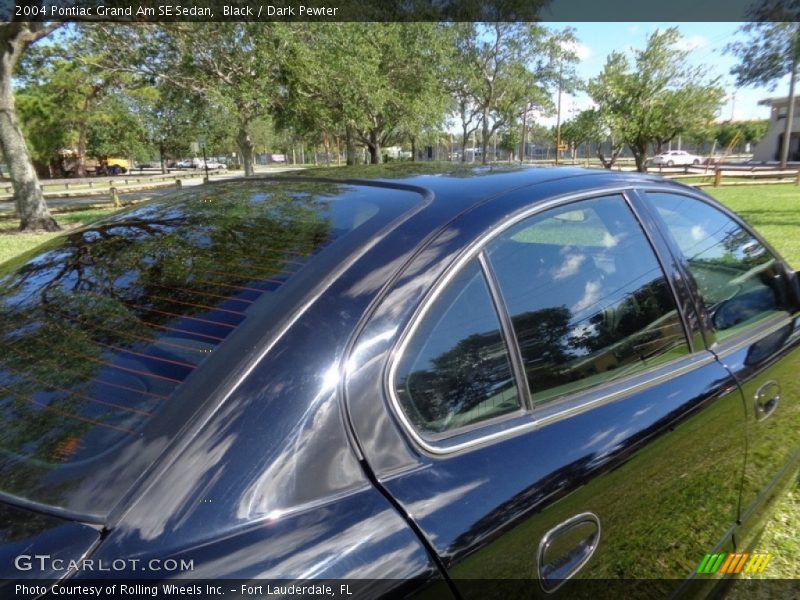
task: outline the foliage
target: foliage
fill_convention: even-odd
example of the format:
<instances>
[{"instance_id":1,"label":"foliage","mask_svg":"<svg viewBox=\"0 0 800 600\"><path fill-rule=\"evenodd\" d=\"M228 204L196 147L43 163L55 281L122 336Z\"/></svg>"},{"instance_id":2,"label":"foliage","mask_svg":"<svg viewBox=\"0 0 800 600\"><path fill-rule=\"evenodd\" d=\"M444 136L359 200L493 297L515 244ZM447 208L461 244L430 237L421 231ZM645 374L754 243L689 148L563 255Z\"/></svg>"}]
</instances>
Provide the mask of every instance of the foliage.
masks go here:
<instances>
[{"instance_id":1,"label":"foliage","mask_svg":"<svg viewBox=\"0 0 800 600\"><path fill-rule=\"evenodd\" d=\"M577 145L584 143L595 143L597 147L597 154L603 165L607 168L612 168L622 149L623 143L620 132L622 119L610 111L602 111L595 109L588 109L580 113L573 119L563 124L561 132L562 139ZM607 157L604 152L604 144L607 139L610 143L610 153Z\"/></svg>"},{"instance_id":2,"label":"foliage","mask_svg":"<svg viewBox=\"0 0 800 600\"><path fill-rule=\"evenodd\" d=\"M602 73L590 82L588 89L602 116L633 153L639 171L644 171L648 146L652 144L657 154L666 143L680 135L687 135L706 127L713 120L725 93L716 79L707 80L705 67L689 67L686 63L688 51L680 50L676 45L681 39L676 27L663 31L657 31L649 37L646 48L635 52L633 65L621 51L610 54Z\"/></svg>"},{"instance_id":3,"label":"foliage","mask_svg":"<svg viewBox=\"0 0 800 600\"><path fill-rule=\"evenodd\" d=\"M729 122L718 124L715 132L717 140L722 147L728 147L734 140L737 146L746 143L758 143L765 135L769 126L769 120L752 120L750 121Z\"/></svg>"},{"instance_id":4,"label":"foliage","mask_svg":"<svg viewBox=\"0 0 800 600\"><path fill-rule=\"evenodd\" d=\"M184 111L174 98L180 98L194 110L200 110L205 118L199 121L207 124L216 115L225 115L234 125L227 128L233 132L242 157L246 174L252 174L254 144L251 136L253 124L280 104L279 78L283 36L279 35L282 24L271 23L221 22L213 23L94 24L94 44L110 49L109 57L104 60L102 66L109 71L131 73L144 84L157 85L165 97L173 96L170 109Z\"/></svg>"},{"instance_id":5,"label":"foliage","mask_svg":"<svg viewBox=\"0 0 800 600\"><path fill-rule=\"evenodd\" d=\"M800 22L751 22L741 27L740 31L749 34L747 41L731 43L725 49L737 56L740 62L731 69L731 73L736 76L738 85L765 85L774 90L778 80L791 72L792 66L800 57L800 43L798 43L798 32L800 32Z\"/></svg>"},{"instance_id":6,"label":"foliage","mask_svg":"<svg viewBox=\"0 0 800 600\"><path fill-rule=\"evenodd\" d=\"M456 95L457 106L462 123L462 149L466 147L467 137L480 123L481 135L482 161L487 161L486 146L494 133L505 126L517 123L523 112L535 108L545 111L553 109L548 93L556 82L575 82L572 67L577 58L569 43L574 43L574 37L570 31L554 33L536 24L510 23L500 23L463 25L457 29L456 57L449 85Z\"/></svg>"},{"instance_id":7,"label":"foliage","mask_svg":"<svg viewBox=\"0 0 800 600\"><path fill-rule=\"evenodd\" d=\"M425 130L441 126L450 103L442 84L444 70L450 50L450 28L434 23L305 23L286 31L287 54L282 65L285 89L284 102L276 113L278 125L306 135L316 132L315 142L343 133L351 153L356 140L369 147L372 162L381 162L381 148L419 135Z\"/></svg>"},{"instance_id":8,"label":"foliage","mask_svg":"<svg viewBox=\"0 0 800 600\"><path fill-rule=\"evenodd\" d=\"M730 72L736 76L738 85L769 85L773 90L779 79L788 74L790 75L789 97L789 109L785 123L784 139L780 155L780 167L785 168L787 162L795 99L795 86L797 69L800 58L800 11L790 3L778 2L774 0L762 0L752 11L753 21L741 27L740 31L749 34L746 41L729 44L726 49L739 57L739 62Z\"/></svg>"},{"instance_id":9,"label":"foliage","mask_svg":"<svg viewBox=\"0 0 800 600\"><path fill-rule=\"evenodd\" d=\"M70 151L76 154L79 162L77 174L85 175L85 160L87 156L102 157L111 155L140 157L148 153L147 134L140 117L140 104L147 100L147 94L134 89L130 76L105 70L98 66L102 52L85 43L88 28L73 26L55 38L51 44L35 47L27 52L19 67L19 79L24 85L18 92L19 110L27 139L31 140L34 159L56 166L56 170L60 170L59 157L62 152Z\"/></svg>"}]
</instances>

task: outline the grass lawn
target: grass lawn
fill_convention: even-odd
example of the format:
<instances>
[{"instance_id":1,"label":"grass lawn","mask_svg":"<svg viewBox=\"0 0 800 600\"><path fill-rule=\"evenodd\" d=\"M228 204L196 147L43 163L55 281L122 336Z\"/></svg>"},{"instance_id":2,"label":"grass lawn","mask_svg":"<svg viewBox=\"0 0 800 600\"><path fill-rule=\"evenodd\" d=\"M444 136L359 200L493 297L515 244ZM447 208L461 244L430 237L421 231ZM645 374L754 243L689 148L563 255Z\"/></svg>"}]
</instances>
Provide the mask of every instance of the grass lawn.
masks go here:
<instances>
[{"instance_id":1,"label":"grass lawn","mask_svg":"<svg viewBox=\"0 0 800 600\"><path fill-rule=\"evenodd\" d=\"M706 191L739 214L762 234L789 262L796 269L800 269L800 187L785 184L719 188L707 188ZM800 526L800 488L796 486L792 492L780 501L759 544L759 551L773 553L773 558L763 576L771 578L795 578L799 576L800 554L800 541L797 536ZM18 225L17 219L0 218L0 263L40 244L58 234L22 234L15 232ZM115 212L113 208L71 212L56 215L57 221L66 229L75 228Z\"/></svg>"},{"instance_id":2,"label":"grass lawn","mask_svg":"<svg viewBox=\"0 0 800 600\"><path fill-rule=\"evenodd\" d=\"M19 224L17 218L0 217L0 263L1 263L58 235L58 233L21 233L17 231ZM110 208L108 209L94 209L70 212L55 215L57 222L66 230L78 227L113 213L116 209Z\"/></svg>"},{"instance_id":3,"label":"grass lawn","mask_svg":"<svg viewBox=\"0 0 800 600\"><path fill-rule=\"evenodd\" d=\"M710 194L735 211L756 228L775 249L787 259L794 269L800 269L800 187L789 184L749 186L704 189Z\"/></svg>"}]
</instances>

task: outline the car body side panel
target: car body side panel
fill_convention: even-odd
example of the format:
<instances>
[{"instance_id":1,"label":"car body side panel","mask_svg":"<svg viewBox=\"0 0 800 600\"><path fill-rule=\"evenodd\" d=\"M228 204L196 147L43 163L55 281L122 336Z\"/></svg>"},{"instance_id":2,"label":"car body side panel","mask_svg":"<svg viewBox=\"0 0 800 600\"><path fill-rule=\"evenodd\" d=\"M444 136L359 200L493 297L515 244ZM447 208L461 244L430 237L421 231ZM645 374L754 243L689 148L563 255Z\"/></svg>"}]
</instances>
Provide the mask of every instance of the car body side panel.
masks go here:
<instances>
[{"instance_id":1,"label":"car body side panel","mask_svg":"<svg viewBox=\"0 0 800 600\"><path fill-rule=\"evenodd\" d=\"M141 539L138 529L129 529L124 522L112 532L91 558L110 564L115 558L138 559L137 567L124 572L80 573L85 578L110 577L118 578L244 580L349 579L389 579L387 585L414 588L435 584L441 597L449 597L449 589L421 543L391 504L374 488L370 486L320 505L289 513L265 518L228 532L218 532L213 539L201 542L185 542L178 536L162 535L156 539ZM168 558L193 564L191 568L167 572L149 570L149 559L159 559L162 565Z\"/></svg>"},{"instance_id":2,"label":"car body side panel","mask_svg":"<svg viewBox=\"0 0 800 600\"><path fill-rule=\"evenodd\" d=\"M681 363L683 370L653 382L648 374L606 389L614 398L574 415L537 427L536 414L506 423L517 432L451 455L433 456L414 445L394 417L383 384L383 369L402 330L427 289L412 288L420 273L425 273L430 286L449 269L469 242L526 206L532 195L552 193L545 183L534 190L516 191L464 216L425 249L400 278L355 343L347 387L348 413L361 449L376 477L416 524L455 578L537 578L536 556L539 543L548 531L578 514L590 512L598 516L602 532L598 551L577 576L597 578L684 578L691 575L706 551L731 549L731 534L736 518L744 459L745 429L741 398L731 374L702 349ZM667 583L660 592L666 593L679 583ZM475 590L467 584L459 592L467 594Z\"/></svg>"},{"instance_id":3,"label":"car body side panel","mask_svg":"<svg viewBox=\"0 0 800 600\"><path fill-rule=\"evenodd\" d=\"M741 387L747 413L748 447L747 461L742 488L741 515L742 524L737 531L737 544L746 549L752 549L770 507L787 485L795 482L800 454L798 447L798 433L800 429L800 380L797 375L800 370L800 324L794 319L755 336L737 348L721 348L720 359L736 377ZM766 394L779 398L774 411L763 420L756 409L756 404L771 398L757 398Z\"/></svg>"},{"instance_id":4,"label":"car body side panel","mask_svg":"<svg viewBox=\"0 0 800 600\"><path fill-rule=\"evenodd\" d=\"M451 457L435 458L420 456L418 468L402 474L387 474L380 480L430 540L455 579L537 578L536 550L547 532L574 516L589 512L598 517L602 534L596 553L577 576L594 579L638 578L662 581L659 590L649 586L646 597L659 597L673 591L679 584L668 579L689 577L707 551L730 551L730 534L735 522L742 468L744 435L738 393L724 369L713 361L702 368L641 393L551 425ZM568 584L561 589L569 598L571 588ZM471 591L468 584L460 588L463 594Z\"/></svg>"}]
</instances>

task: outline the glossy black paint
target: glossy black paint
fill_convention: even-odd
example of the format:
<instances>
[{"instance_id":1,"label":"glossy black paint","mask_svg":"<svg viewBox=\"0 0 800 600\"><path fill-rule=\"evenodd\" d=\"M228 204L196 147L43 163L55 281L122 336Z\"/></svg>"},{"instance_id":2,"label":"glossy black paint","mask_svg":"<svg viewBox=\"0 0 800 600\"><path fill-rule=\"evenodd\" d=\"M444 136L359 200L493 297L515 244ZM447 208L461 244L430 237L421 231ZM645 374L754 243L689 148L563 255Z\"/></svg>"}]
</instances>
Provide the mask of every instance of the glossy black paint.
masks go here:
<instances>
[{"instance_id":1,"label":"glossy black paint","mask_svg":"<svg viewBox=\"0 0 800 600\"><path fill-rule=\"evenodd\" d=\"M720 363L708 322L695 301L696 290L646 204L645 188L687 189L652 177L566 169L474 169L443 176L409 174L390 182L366 182L370 194L413 193L419 200L368 237L343 245L340 252L321 253L278 297L255 302L244 326L229 336L210 361L186 377L178 392L186 402L196 399L191 417L178 429L145 436L130 453L131 467L118 460L119 478L87 491L101 496L107 509L91 516L103 527L102 540L91 552L92 559L176 557L195 561L192 572L162 573L123 571L109 576L157 578L389 578L413 581L409 594L434 585L436 595L469 595L476 591L461 578L519 578L537 580L539 543L549 531L578 514L591 512L601 524L597 550L575 576L595 578L639 577L652 579L689 576L705 553L741 547L736 537L743 488L758 496L768 482L754 477L744 486L748 441L755 439L746 409L748 386L783 366L780 356L798 356L795 326L732 349ZM432 453L414 443L400 425L388 398L386 366L423 301L474 247L517 215L554 203L612 193L621 194L640 222L671 284L694 352L672 364L585 393L560 406L524 414L460 434L444 444L468 444L491 433L494 437L452 452ZM759 470L772 481L781 469L795 469L796 453L786 452ZM96 530L72 521L68 526L87 532L83 542L87 550L97 538ZM783 405L798 406L800 390L783 388ZM677 581L648 591L648 597L673 592ZM655 565L640 559L654 553L664 558ZM63 521L54 519L44 529L60 530ZM569 581L554 593L569 597ZM791 429L775 413L776 427ZM763 512L753 499L752 518ZM98 573L80 572L76 577L95 578ZM531 594L547 595L534 583Z\"/></svg>"},{"instance_id":2,"label":"glossy black paint","mask_svg":"<svg viewBox=\"0 0 800 600\"><path fill-rule=\"evenodd\" d=\"M0 505L0 595L3 588L2 581L8 579L57 579L66 575L68 563L72 560L78 560L88 553L100 540L100 530L74 521L67 521L34 511L18 508L8 505ZM40 560L38 556L47 556L47 560Z\"/></svg>"}]
</instances>

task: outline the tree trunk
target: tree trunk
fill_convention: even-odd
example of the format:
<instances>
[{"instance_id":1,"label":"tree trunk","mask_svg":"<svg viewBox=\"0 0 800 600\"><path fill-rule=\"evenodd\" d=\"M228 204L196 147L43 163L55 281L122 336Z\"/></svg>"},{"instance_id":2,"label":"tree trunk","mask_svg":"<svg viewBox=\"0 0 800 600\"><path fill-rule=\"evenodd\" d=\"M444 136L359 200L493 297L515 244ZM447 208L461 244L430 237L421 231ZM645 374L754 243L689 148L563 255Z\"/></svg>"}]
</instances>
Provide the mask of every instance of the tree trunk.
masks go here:
<instances>
[{"instance_id":1,"label":"tree trunk","mask_svg":"<svg viewBox=\"0 0 800 600\"><path fill-rule=\"evenodd\" d=\"M370 157L370 164L382 164L382 158L380 141L378 137L374 132L370 132L370 136L369 141L367 145L369 151Z\"/></svg>"},{"instance_id":2,"label":"tree trunk","mask_svg":"<svg viewBox=\"0 0 800 600\"><path fill-rule=\"evenodd\" d=\"M604 168L607 169L611 169L611 165L607 160L606 162L605 156L602 150L601 146L598 146L596 154Z\"/></svg>"},{"instance_id":3,"label":"tree trunk","mask_svg":"<svg viewBox=\"0 0 800 600\"><path fill-rule=\"evenodd\" d=\"M254 175L253 160L254 143L253 143L248 130L249 123L245 122L240 125L237 137L237 144L241 154L245 177L247 177Z\"/></svg>"},{"instance_id":4,"label":"tree trunk","mask_svg":"<svg viewBox=\"0 0 800 600\"><path fill-rule=\"evenodd\" d=\"M482 126L482 130L481 151L482 149L481 163L486 166L487 162L487 147L489 135L488 110L485 110L483 116Z\"/></svg>"},{"instance_id":5,"label":"tree trunk","mask_svg":"<svg viewBox=\"0 0 800 600\"><path fill-rule=\"evenodd\" d=\"M20 230L30 231L37 230L55 231L61 229L49 213L23 134L20 129L15 110L15 104L11 80L14 66L13 53L3 48L4 53L0 62L0 145L7 162L14 190L15 205L20 221ZM9 40L9 46L19 43L19 39Z\"/></svg>"},{"instance_id":6,"label":"tree trunk","mask_svg":"<svg viewBox=\"0 0 800 600\"><path fill-rule=\"evenodd\" d=\"M347 125L345 133L346 159L346 165L351 166L357 164L357 160L355 142L355 133L352 125Z\"/></svg>"},{"instance_id":7,"label":"tree trunk","mask_svg":"<svg viewBox=\"0 0 800 600\"><path fill-rule=\"evenodd\" d=\"M636 165L637 171L643 173L647 173L646 160L646 144L642 144L641 146L635 145L629 145L629 147L633 153Z\"/></svg>"},{"instance_id":8,"label":"tree trunk","mask_svg":"<svg viewBox=\"0 0 800 600\"><path fill-rule=\"evenodd\" d=\"M414 162L417 160L416 153L416 136L411 136L411 155L412 153L411 161Z\"/></svg>"},{"instance_id":9,"label":"tree trunk","mask_svg":"<svg viewBox=\"0 0 800 600\"><path fill-rule=\"evenodd\" d=\"M602 151L602 145L598 145L597 150L597 155L603 165L605 169L611 170L622 149L622 146L616 147L612 146L610 150L610 156L607 160Z\"/></svg>"}]
</instances>

